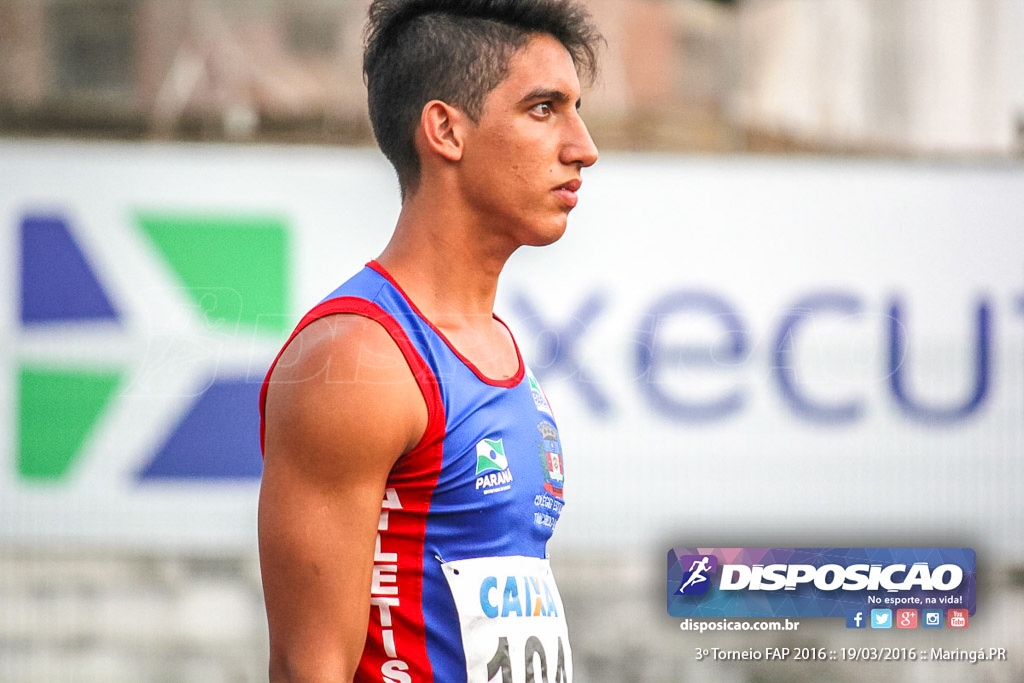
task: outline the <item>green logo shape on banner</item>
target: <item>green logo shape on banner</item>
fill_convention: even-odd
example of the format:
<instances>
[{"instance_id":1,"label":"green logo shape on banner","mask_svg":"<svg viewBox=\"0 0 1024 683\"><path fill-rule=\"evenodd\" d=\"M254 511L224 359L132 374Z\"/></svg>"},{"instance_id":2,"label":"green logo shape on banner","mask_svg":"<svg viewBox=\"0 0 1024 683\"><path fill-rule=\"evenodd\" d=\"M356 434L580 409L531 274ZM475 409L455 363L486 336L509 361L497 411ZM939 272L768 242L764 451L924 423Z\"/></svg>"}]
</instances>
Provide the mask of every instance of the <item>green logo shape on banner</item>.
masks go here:
<instances>
[{"instance_id":1,"label":"green logo shape on banner","mask_svg":"<svg viewBox=\"0 0 1024 683\"><path fill-rule=\"evenodd\" d=\"M121 381L120 374L79 370L71 371L21 367L19 374L20 409L19 414L18 470L23 478L33 480L57 480L65 478L91 432Z\"/></svg>"},{"instance_id":2,"label":"green logo shape on banner","mask_svg":"<svg viewBox=\"0 0 1024 683\"><path fill-rule=\"evenodd\" d=\"M188 290L190 296L203 315L208 326L230 332L239 325L267 333L285 333L291 324L288 314L288 244L286 224L282 218L266 216L140 213L136 217L139 226L155 245Z\"/></svg>"}]
</instances>

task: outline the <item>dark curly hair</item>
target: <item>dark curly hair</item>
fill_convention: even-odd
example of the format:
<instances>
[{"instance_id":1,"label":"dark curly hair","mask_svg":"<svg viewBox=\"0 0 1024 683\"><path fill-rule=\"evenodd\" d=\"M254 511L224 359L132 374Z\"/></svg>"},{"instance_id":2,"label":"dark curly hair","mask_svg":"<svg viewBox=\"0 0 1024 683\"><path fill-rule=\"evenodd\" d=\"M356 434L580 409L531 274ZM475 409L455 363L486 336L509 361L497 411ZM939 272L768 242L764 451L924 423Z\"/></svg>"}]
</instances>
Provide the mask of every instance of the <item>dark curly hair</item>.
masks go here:
<instances>
[{"instance_id":1,"label":"dark curly hair","mask_svg":"<svg viewBox=\"0 0 1024 683\"><path fill-rule=\"evenodd\" d=\"M597 72L597 54L602 38L587 9L577 0L373 0L369 9L364 44L363 72L368 91L369 115L378 146L396 169L403 194L414 192L419 182L420 162L414 143L414 133L424 105L435 98L458 108L474 121L479 121L486 95L506 78L511 57L536 34L548 34L558 39L570 54L582 80L592 82Z\"/></svg>"}]
</instances>

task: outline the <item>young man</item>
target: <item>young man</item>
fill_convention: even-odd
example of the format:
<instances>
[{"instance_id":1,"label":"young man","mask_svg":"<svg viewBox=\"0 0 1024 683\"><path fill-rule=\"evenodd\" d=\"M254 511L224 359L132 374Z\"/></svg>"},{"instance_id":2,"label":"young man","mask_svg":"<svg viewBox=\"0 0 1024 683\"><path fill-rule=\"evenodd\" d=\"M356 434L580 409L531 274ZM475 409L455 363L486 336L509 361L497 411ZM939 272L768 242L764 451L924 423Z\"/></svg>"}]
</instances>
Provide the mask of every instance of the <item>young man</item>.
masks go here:
<instances>
[{"instance_id":1,"label":"young man","mask_svg":"<svg viewBox=\"0 0 1024 683\"><path fill-rule=\"evenodd\" d=\"M492 313L498 277L507 259L522 245L545 245L559 239L577 199L582 169L595 163L598 153L579 114L580 75L593 76L598 32L577 0L373 0L364 63L371 118L380 147L398 171L403 205L392 239L382 254L305 316L268 375L263 395L265 459L259 518L260 553L270 633L272 681L526 681L569 682L572 666L562 606L546 559L546 545L562 506L561 445L548 401L523 362L509 330Z\"/></svg>"}]
</instances>

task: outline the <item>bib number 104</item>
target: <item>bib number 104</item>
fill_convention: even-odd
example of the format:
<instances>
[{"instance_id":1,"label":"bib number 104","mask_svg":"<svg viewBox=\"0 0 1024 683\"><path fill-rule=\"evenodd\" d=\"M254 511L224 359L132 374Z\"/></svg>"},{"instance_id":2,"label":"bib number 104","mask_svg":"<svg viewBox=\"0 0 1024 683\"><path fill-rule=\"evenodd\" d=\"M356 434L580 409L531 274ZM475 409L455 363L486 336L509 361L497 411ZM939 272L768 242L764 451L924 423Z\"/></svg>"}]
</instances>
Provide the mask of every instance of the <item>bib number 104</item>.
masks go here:
<instances>
[{"instance_id":1,"label":"bib number 104","mask_svg":"<svg viewBox=\"0 0 1024 683\"><path fill-rule=\"evenodd\" d=\"M525 643L523 660L524 678L513 679L513 662L511 658L508 638L504 636L498 638L497 649L487 665L487 681L497 681L497 683L512 683L523 679L527 683L570 683L566 673L564 648L561 637L557 638L557 657L553 677L549 679L548 661L544 646L540 639L535 636L528 637Z\"/></svg>"}]
</instances>

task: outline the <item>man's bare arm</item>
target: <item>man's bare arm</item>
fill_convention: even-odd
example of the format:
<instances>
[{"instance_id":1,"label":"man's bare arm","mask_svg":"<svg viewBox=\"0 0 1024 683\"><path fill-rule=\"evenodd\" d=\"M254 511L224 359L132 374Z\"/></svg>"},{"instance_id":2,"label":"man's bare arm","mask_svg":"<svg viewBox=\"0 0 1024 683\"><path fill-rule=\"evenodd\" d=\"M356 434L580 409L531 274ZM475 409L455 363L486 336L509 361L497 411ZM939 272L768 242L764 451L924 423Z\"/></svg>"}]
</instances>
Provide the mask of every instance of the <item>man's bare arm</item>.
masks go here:
<instances>
[{"instance_id":1,"label":"man's bare arm","mask_svg":"<svg viewBox=\"0 0 1024 683\"><path fill-rule=\"evenodd\" d=\"M388 474L396 460L419 441L427 425L425 401L398 347L379 324L362 317L337 314L312 323L291 342L275 368L267 397L265 459L259 510L260 560L270 632L270 678L272 682L352 681L366 638L375 537Z\"/></svg>"}]
</instances>

